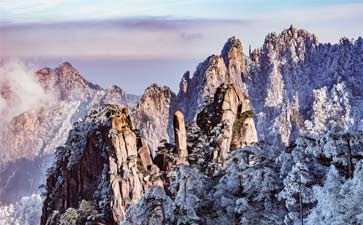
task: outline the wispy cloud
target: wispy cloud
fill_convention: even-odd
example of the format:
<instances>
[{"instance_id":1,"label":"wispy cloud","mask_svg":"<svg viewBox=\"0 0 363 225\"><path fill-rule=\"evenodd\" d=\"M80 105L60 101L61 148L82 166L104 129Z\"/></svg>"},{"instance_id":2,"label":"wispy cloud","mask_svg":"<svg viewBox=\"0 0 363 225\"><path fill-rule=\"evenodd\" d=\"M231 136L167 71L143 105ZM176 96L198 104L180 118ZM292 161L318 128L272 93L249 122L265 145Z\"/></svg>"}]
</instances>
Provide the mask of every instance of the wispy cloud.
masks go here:
<instances>
[{"instance_id":1,"label":"wispy cloud","mask_svg":"<svg viewBox=\"0 0 363 225\"><path fill-rule=\"evenodd\" d=\"M201 57L206 55L206 47L212 42L216 42L227 39L236 29L253 21L233 20L201 19L177 19L166 17L144 17L142 18L132 18L113 20L78 22L54 23L39 23L8 25L0 28L1 32L0 41L4 47L1 53L3 57L92 57L129 57L140 58L144 57L153 58L167 58L172 57L180 58ZM217 49L219 45L215 45Z\"/></svg>"},{"instance_id":2,"label":"wispy cloud","mask_svg":"<svg viewBox=\"0 0 363 225\"><path fill-rule=\"evenodd\" d=\"M41 57L45 58L54 57L67 59L79 58L202 58L219 52L227 38L234 35L242 39L245 49L251 44L253 48L262 46L265 35L273 31L279 32L292 24L316 34L324 42L337 42L342 35L351 38L356 38L363 33L360 22L363 18L363 3L354 3L344 4L338 0L330 1L335 4L327 4L325 0L319 4L312 4L302 7L282 6L278 10L272 10L270 5L261 5L261 10L265 13L255 14L248 13L256 9L241 11L230 18L221 16L227 8L234 12L233 5L237 9L242 6L237 0L233 0L226 6L221 7L221 15L217 14L212 10L207 14L200 13L205 18L165 16L162 10L156 11L156 6L147 1L138 0L131 8L135 7L133 15L142 14L146 11L159 12L152 16L140 16L118 17L107 19L103 16L86 20L66 21L58 21L46 20L29 23L21 22L0 25L0 42L1 48L0 57ZM196 11L192 1L167 1L162 4L165 8L173 8L177 6L189 7L191 11ZM92 10L103 10L104 5L97 9L98 5L91 0L90 6L81 9L80 15L93 13L99 15ZM64 11L64 2L58 1L51 3L39 0L43 5L39 8L60 7L60 12ZM199 7L210 2L201 0L194 4ZM261 2L261 0L246 1L249 6ZM211 2L214 7L221 4L220 0ZM135 5L146 5L139 12ZM128 1L119 1L121 5L132 4ZM107 14L111 7L106 7L103 12ZM274 0L277 6L281 5L281 1ZM303 1L298 0L293 3L298 5ZM20 11L20 6L12 6ZM70 9L67 13L72 12L77 9ZM54 17L59 14L54 12ZM38 1L32 0L33 3Z\"/></svg>"},{"instance_id":3,"label":"wispy cloud","mask_svg":"<svg viewBox=\"0 0 363 225\"><path fill-rule=\"evenodd\" d=\"M35 79L34 73L34 69L22 63L15 61L7 62L0 65L0 91L0 121L3 123L19 115L20 114L30 110L37 106L42 105L51 102L53 96L46 94L44 90Z\"/></svg>"},{"instance_id":4,"label":"wispy cloud","mask_svg":"<svg viewBox=\"0 0 363 225\"><path fill-rule=\"evenodd\" d=\"M180 34L180 37L184 40L188 41L202 39L203 37L204 36L200 33L184 33L184 32Z\"/></svg>"}]
</instances>

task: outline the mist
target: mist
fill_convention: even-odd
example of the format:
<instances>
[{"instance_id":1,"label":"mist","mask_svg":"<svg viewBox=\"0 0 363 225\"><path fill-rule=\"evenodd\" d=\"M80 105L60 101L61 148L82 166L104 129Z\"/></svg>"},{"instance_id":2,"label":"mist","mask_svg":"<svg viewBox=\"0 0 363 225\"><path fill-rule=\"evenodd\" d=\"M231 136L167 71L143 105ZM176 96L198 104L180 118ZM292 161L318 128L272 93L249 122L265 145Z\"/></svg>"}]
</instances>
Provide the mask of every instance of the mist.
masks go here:
<instances>
[{"instance_id":1,"label":"mist","mask_svg":"<svg viewBox=\"0 0 363 225\"><path fill-rule=\"evenodd\" d=\"M2 122L10 120L15 117L23 113L33 109L38 106L43 105L50 101L53 97L51 95L46 93L44 90L36 80L34 74L35 69L30 66L23 63L19 61L9 61L0 65L0 119Z\"/></svg>"}]
</instances>

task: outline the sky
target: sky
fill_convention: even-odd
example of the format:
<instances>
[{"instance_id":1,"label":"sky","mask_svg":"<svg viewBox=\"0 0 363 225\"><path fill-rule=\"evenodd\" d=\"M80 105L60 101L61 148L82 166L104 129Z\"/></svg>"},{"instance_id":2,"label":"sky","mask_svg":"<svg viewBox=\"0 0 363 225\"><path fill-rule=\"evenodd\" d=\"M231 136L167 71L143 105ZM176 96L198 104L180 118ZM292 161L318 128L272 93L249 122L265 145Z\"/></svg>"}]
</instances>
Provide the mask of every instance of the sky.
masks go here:
<instances>
[{"instance_id":1,"label":"sky","mask_svg":"<svg viewBox=\"0 0 363 225\"><path fill-rule=\"evenodd\" d=\"M363 0L314 0L271 0L267 1L257 0L169 0L104 0L34 0L20 1L0 0L0 60L21 60L40 68L46 66L55 67L65 61L69 62L87 79L104 87L116 84L129 93L142 94L145 88L152 83L170 86L176 92L182 75L187 70L194 71L199 62L212 54L219 54L228 37L235 36L242 41L246 54L250 48L258 48L262 46L265 36L271 32L280 32L292 25L316 34L321 42L338 42L340 37L356 38L362 36L363 30L361 23L363 19Z\"/></svg>"}]
</instances>

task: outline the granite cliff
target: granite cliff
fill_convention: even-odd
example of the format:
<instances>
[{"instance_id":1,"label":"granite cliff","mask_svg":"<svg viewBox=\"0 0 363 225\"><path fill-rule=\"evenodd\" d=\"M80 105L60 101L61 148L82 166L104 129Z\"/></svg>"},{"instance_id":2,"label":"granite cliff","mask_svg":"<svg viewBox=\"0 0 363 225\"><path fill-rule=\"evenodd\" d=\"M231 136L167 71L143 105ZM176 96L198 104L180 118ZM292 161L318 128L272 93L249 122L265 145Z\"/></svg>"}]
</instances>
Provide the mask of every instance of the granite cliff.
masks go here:
<instances>
[{"instance_id":1,"label":"granite cliff","mask_svg":"<svg viewBox=\"0 0 363 225\"><path fill-rule=\"evenodd\" d=\"M107 105L98 111L93 111L87 116L75 124L69 135L67 142L62 146L57 148L55 164L48 170L48 175L41 224L44 225L63 224L72 219L78 224L118 224L126 219L126 210L137 203L150 188L158 187L172 194L171 184L175 181L175 174L180 166L199 167L198 163L189 158L189 152L193 152L187 144L187 137L193 135L187 132L183 113L174 110L172 120L174 142L170 143L165 140L159 147L154 157L148 146L147 137L134 126L128 109L117 105ZM204 118L202 119L214 121L212 126L204 126L204 122L197 122L209 141L216 148L210 148L206 154L204 165L208 168L205 172L207 176L213 176L222 170L215 165L222 165L230 151L231 141L234 137L232 129L234 123L242 123L240 127L244 127L243 122L237 121L237 117L241 114L242 104L233 85L223 85L217 89L213 106L206 107L215 118ZM254 140L247 138L244 145L258 142L255 129L246 131L248 137L253 136ZM92 211L85 211L84 204L91 205ZM206 145L206 143L196 140L193 144ZM167 89L163 91L166 96L170 93ZM154 96L155 100L160 101L160 96ZM150 105L151 109L155 110L154 105ZM205 117L203 113L198 117ZM167 117L162 119L168 121ZM149 127L142 127L144 130Z\"/></svg>"}]
</instances>

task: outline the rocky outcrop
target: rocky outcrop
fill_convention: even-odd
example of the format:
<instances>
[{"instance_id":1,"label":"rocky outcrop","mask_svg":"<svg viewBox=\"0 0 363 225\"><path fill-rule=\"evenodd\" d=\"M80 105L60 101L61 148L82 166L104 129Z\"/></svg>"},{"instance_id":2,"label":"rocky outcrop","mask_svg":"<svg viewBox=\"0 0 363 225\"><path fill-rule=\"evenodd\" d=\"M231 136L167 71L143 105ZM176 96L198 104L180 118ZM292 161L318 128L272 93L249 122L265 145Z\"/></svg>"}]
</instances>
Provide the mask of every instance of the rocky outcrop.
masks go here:
<instances>
[{"instance_id":1,"label":"rocky outcrop","mask_svg":"<svg viewBox=\"0 0 363 225\"><path fill-rule=\"evenodd\" d=\"M254 117L252 109L248 111L240 112L237 116L237 117L233 125L233 134L231 142L231 147L230 147L232 150L240 148L251 145L258 142L258 136L253 117Z\"/></svg>"},{"instance_id":2,"label":"rocky outcrop","mask_svg":"<svg viewBox=\"0 0 363 225\"><path fill-rule=\"evenodd\" d=\"M242 147L257 142L257 133L254 125L253 116L242 119L247 114L251 111L248 105L248 99L243 95L239 95L234 85L232 84L227 85L223 84L217 89L213 99L197 116L197 124L208 138L209 142L211 156L211 160L214 164L212 169L212 173L218 173L223 167L223 165L231 149Z\"/></svg>"},{"instance_id":3,"label":"rocky outcrop","mask_svg":"<svg viewBox=\"0 0 363 225\"><path fill-rule=\"evenodd\" d=\"M222 84L226 84L233 83L237 89L238 95L240 95L245 89L242 79L242 74L245 73L246 67L245 59L244 58L242 45L240 41L234 37L232 37L227 42L223 48L220 56L213 55L209 57L203 62L199 64L191 79L189 73L190 72L185 73L180 84L180 90L178 95L179 99L179 107L183 112L187 121L193 120L198 112L205 106L211 96L213 96L217 88Z\"/></svg>"},{"instance_id":4,"label":"rocky outcrop","mask_svg":"<svg viewBox=\"0 0 363 225\"><path fill-rule=\"evenodd\" d=\"M175 143L177 151L178 151L179 155L179 159L180 159L179 163L182 164L186 163L188 158L187 144L186 139L186 130L185 126L184 117L183 113L180 111L176 111L174 114L173 124L174 128Z\"/></svg>"},{"instance_id":5,"label":"rocky outcrop","mask_svg":"<svg viewBox=\"0 0 363 225\"><path fill-rule=\"evenodd\" d=\"M58 224L57 221L48 221L54 218L62 218L62 216L54 217L54 213L64 214L71 208L79 210L82 201L90 202L95 212L84 219L81 215L77 220L79 224L84 224L88 221L106 224L119 224L124 218L126 209L131 205L136 203L146 190L152 186L161 185L158 176L158 169L153 163L148 149L144 139L138 136L137 130L133 130L128 119L129 115L117 105L107 105L99 112L93 112L75 125L65 145L57 149L55 165L49 169L48 173L46 197L44 203L41 224Z\"/></svg>"},{"instance_id":6,"label":"rocky outcrop","mask_svg":"<svg viewBox=\"0 0 363 225\"><path fill-rule=\"evenodd\" d=\"M166 140L168 142L174 142L174 137L172 125L173 123L173 115L176 110L176 105L177 101L176 96L167 86L161 87L155 84L153 84L145 90L145 92L136 108L135 119L135 125L139 128L142 133L142 136L146 139L152 153L155 154L156 151L162 140Z\"/></svg>"},{"instance_id":7,"label":"rocky outcrop","mask_svg":"<svg viewBox=\"0 0 363 225\"><path fill-rule=\"evenodd\" d=\"M221 125L221 133L217 139L217 144L216 148L213 153L213 160L216 161L222 162L226 159L229 152L230 147L232 139L233 129L233 125L236 119L238 112L238 108L240 104L240 100L235 89L234 84L226 87L222 87L218 89L215 95L215 99L216 111L220 113L220 117L216 118L218 122L218 125Z\"/></svg>"},{"instance_id":8,"label":"rocky outcrop","mask_svg":"<svg viewBox=\"0 0 363 225\"><path fill-rule=\"evenodd\" d=\"M243 52L243 48L242 44L240 40L233 36L233 37L229 38L224 46L222 50L221 55L227 68L227 78L226 83L234 83L237 89L242 91L245 92L245 89L244 84L242 81L241 76L246 75L246 71L247 65L246 67L245 57Z\"/></svg>"}]
</instances>

